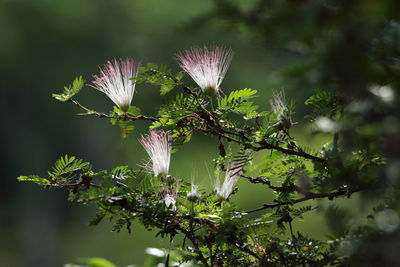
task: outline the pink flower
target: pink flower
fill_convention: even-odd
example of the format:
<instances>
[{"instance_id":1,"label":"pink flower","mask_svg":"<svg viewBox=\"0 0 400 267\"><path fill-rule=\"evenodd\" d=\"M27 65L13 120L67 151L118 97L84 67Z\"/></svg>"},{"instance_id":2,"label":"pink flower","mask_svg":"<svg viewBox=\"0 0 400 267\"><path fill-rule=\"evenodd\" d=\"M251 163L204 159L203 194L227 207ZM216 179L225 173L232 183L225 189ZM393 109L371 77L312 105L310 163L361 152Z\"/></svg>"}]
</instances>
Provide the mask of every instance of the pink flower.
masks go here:
<instances>
[{"instance_id":1,"label":"pink flower","mask_svg":"<svg viewBox=\"0 0 400 267\"><path fill-rule=\"evenodd\" d=\"M242 167L239 167L230 169L229 163L227 167L228 169L226 172L224 181L221 187L220 182L219 175L217 175L216 181L214 187L218 195L219 195L225 199L228 199L231 194L233 190L233 187L240 177L240 174Z\"/></svg>"},{"instance_id":2,"label":"pink flower","mask_svg":"<svg viewBox=\"0 0 400 267\"><path fill-rule=\"evenodd\" d=\"M208 96L212 96L216 94L229 66L233 56L233 51L230 49L225 50L224 48L215 46L209 50L205 45L204 48L194 47L188 50L178 53L177 58L178 63L183 70L189 74L198 85Z\"/></svg>"},{"instance_id":3,"label":"pink flower","mask_svg":"<svg viewBox=\"0 0 400 267\"><path fill-rule=\"evenodd\" d=\"M169 132L151 130L149 135L145 136L142 136L141 143L147 152L151 159L153 171L155 176L162 174L165 178L168 174L170 162L171 145L169 142L170 136Z\"/></svg>"},{"instance_id":4,"label":"pink flower","mask_svg":"<svg viewBox=\"0 0 400 267\"><path fill-rule=\"evenodd\" d=\"M126 58L128 59L117 61L115 58L112 62L108 61L100 70L100 75L93 75L94 79L92 87L104 93L123 111L127 111L131 103L135 89L135 81L130 80L131 77L137 76L140 63L136 63L133 59Z\"/></svg>"}]
</instances>

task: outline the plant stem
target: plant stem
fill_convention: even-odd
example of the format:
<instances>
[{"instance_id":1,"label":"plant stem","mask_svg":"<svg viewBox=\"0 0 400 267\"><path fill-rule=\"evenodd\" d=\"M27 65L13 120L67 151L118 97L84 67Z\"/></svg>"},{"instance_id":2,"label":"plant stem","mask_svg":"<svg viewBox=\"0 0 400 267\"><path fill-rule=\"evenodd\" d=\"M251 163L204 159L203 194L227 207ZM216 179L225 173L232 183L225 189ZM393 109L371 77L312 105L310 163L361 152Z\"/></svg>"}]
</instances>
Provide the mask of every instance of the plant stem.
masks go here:
<instances>
[{"instance_id":1,"label":"plant stem","mask_svg":"<svg viewBox=\"0 0 400 267\"><path fill-rule=\"evenodd\" d=\"M209 97L211 109L212 111L216 110L214 108L213 101L212 97Z\"/></svg>"}]
</instances>

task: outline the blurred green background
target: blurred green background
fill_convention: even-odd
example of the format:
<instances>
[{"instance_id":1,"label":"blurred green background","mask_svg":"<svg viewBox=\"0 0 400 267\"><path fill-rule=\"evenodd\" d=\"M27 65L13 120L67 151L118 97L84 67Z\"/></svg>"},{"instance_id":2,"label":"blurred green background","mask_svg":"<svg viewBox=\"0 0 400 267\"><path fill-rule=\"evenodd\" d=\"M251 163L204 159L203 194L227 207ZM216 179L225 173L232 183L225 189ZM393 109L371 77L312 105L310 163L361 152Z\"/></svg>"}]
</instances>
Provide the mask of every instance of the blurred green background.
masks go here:
<instances>
[{"instance_id":1,"label":"blurred green background","mask_svg":"<svg viewBox=\"0 0 400 267\"><path fill-rule=\"evenodd\" d=\"M175 71L179 69L173 57L177 52L195 45L212 44L224 45L233 49L236 53L221 88L226 92L234 89L251 88L259 91L258 103L262 109L269 109L269 98L274 90L285 89L287 97L297 102L296 120L300 122L293 134L301 137L310 131L304 124L304 100L313 93L314 88L298 87L283 79L279 73L289 67L310 60L305 56L289 50L270 45L264 36L253 33L239 25L233 26L222 19L213 19L208 16L213 12L213 1L164 1L148 0L138 1L76 0L62 1L40 0L0 0L0 32L2 37L0 42L1 104L1 162L2 176L0 218L0 266L61 266L65 263L76 262L79 257L104 257L120 266L131 264L142 265L146 257L144 251L146 247L169 247L168 241L154 238L155 233L146 231L137 225L132 234L122 233L111 233L109 223L103 221L98 227L86 227L87 223L93 214L92 207L84 207L67 201L67 192L60 190L44 190L33 184L18 183L16 179L19 175L36 174L45 176L48 169L60 156L67 154L76 156L92 163L95 169L109 169L118 165L136 166L147 158L137 139L147 131L147 122L138 122L132 136L123 140L117 127L112 127L107 120L76 116L79 111L75 106L58 102L51 98L52 92L59 92L77 76L81 75L88 83L98 71L98 66L113 58L133 57L146 63L166 64ZM191 143L172 156L171 174L189 181L193 175L196 182L209 189L212 185L213 160L217 152L216 140L208 136L196 135ZM137 86L133 104L141 108L144 114L154 115L158 106L172 96L160 97L158 88L141 84ZM269 201L271 192L240 181L240 192L232 199L244 208L253 208ZM112 109L112 103L106 96L90 87L86 87L78 96L79 101L90 108L107 113ZM325 230L322 216L315 216L315 212L308 215L312 220L305 224L298 220L294 225L296 230L303 229L314 236L321 237ZM302 144L317 147L325 141L324 137L308 138ZM193 83L189 77L185 76L187 83ZM251 5L252 1L247 1L244 5Z\"/></svg>"}]
</instances>

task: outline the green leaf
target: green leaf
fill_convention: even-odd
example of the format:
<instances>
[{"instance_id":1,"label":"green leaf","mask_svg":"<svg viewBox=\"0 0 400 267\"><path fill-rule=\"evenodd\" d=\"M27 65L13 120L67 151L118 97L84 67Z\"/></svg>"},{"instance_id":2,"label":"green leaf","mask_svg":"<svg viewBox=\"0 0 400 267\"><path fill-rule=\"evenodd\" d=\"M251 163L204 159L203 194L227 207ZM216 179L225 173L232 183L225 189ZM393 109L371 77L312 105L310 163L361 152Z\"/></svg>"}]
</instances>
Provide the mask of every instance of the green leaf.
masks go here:
<instances>
[{"instance_id":1,"label":"green leaf","mask_svg":"<svg viewBox=\"0 0 400 267\"><path fill-rule=\"evenodd\" d=\"M184 74L184 72L179 72L175 75L175 79L179 81L181 80Z\"/></svg>"},{"instance_id":2,"label":"green leaf","mask_svg":"<svg viewBox=\"0 0 400 267\"><path fill-rule=\"evenodd\" d=\"M259 113L258 114L255 110L251 110L247 112L246 116L244 116L244 119L247 120L253 119L260 116Z\"/></svg>"},{"instance_id":3,"label":"green leaf","mask_svg":"<svg viewBox=\"0 0 400 267\"><path fill-rule=\"evenodd\" d=\"M339 112L339 107L338 98L335 93L331 91L327 91L319 89L316 89L315 94L308 98L304 103L312 108L312 113L306 117L313 121L316 117L325 116L330 118L334 118Z\"/></svg>"},{"instance_id":4,"label":"green leaf","mask_svg":"<svg viewBox=\"0 0 400 267\"><path fill-rule=\"evenodd\" d=\"M80 91L83 87L85 83L85 82L82 78L82 76L78 76L80 77L75 78L72 85L65 86L64 89L63 93L59 94L52 94L53 97L58 100L63 102L67 101L75 95L80 92Z\"/></svg>"},{"instance_id":5,"label":"green leaf","mask_svg":"<svg viewBox=\"0 0 400 267\"><path fill-rule=\"evenodd\" d=\"M138 76L130 79L136 80L137 83L141 83L144 82L153 84L161 86L160 93L162 95L164 95L171 91L178 84L177 82L182 78L183 74L179 73L175 75L173 75L166 65L162 65L158 66L158 65L152 63L148 63L146 67L139 68L140 72Z\"/></svg>"},{"instance_id":6,"label":"green leaf","mask_svg":"<svg viewBox=\"0 0 400 267\"><path fill-rule=\"evenodd\" d=\"M88 265L88 267L116 267L116 265L115 265L109 261L103 258L89 258L85 260Z\"/></svg>"},{"instance_id":7,"label":"green leaf","mask_svg":"<svg viewBox=\"0 0 400 267\"><path fill-rule=\"evenodd\" d=\"M134 106L129 106L127 113L127 114L116 106L114 106L113 109L110 120L111 124L114 125L117 123L121 131L121 137L124 138L128 137L134 129L134 126L130 125L128 125L129 121L129 119L127 119L126 115L134 116L138 116L141 112L139 108Z\"/></svg>"},{"instance_id":8,"label":"green leaf","mask_svg":"<svg viewBox=\"0 0 400 267\"><path fill-rule=\"evenodd\" d=\"M17 178L20 182L21 181L27 182L25 181L33 182L35 183L43 186L50 185L50 181L47 179L45 179L35 175L30 175L28 176L20 176Z\"/></svg>"},{"instance_id":9,"label":"green leaf","mask_svg":"<svg viewBox=\"0 0 400 267\"><path fill-rule=\"evenodd\" d=\"M134 106L130 105L132 106L129 106L129 108L127 112L128 113L134 116L137 116L141 114L141 110L138 107Z\"/></svg>"},{"instance_id":10,"label":"green leaf","mask_svg":"<svg viewBox=\"0 0 400 267\"><path fill-rule=\"evenodd\" d=\"M128 125L128 124L124 122L120 122L119 125L119 126L121 130L121 137L124 139L128 137L132 132L134 130L134 126L132 125Z\"/></svg>"},{"instance_id":11,"label":"green leaf","mask_svg":"<svg viewBox=\"0 0 400 267\"><path fill-rule=\"evenodd\" d=\"M100 223L105 216L107 214L103 214L105 213L99 211L98 213L97 211L97 213L94 218L93 218L89 221L88 226L94 226Z\"/></svg>"},{"instance_id":12,"label":"green leaf","mask_svg":"<svg viewBox=\"0 0 400 267\"><path fill-rule=\"evenodd\" d=\"M174 89L175 85L175 82L173 81L169 81L164 83L161 85L160 93L162 96L167 94L169 92Z\"/></svg>"},{"instance_id":13,"label":"green leaf","mask_svg":"<svg viewBox=\"0 0 400 267\"><path fill-rule=\"evenodd\" d=\"M257 112L256 114L255 111L259 106L253 106L253 103L247 100L253 97L258 92L255 90L249 89L244 89L231 92L229 95L222 98L218 101L218 106L220 111L226 112L230 111L241 114L247 114L245 118L253 118L257 116Z\"/></svg>"},{"instance_id":14,"label":"green leaf","mask_svg":"<svg viewBox=\"0 0 400 267\"><path fill-rule=\"evenodd\" d=\"M117 107L119 106L113 106L113 111L118 115L122 115L123 113L123 111L122 110Z\"/></svg>"},{"instance_id":15,"label":"green leaf","mask_svg":"<svg viewBox=\"0 0 400 267\"><path fill-rule=\"evenodd\" d=\"M150 127L148 128L153 129L163 126L161 125L163 124L159 121L155 121L155 123L154 121Z\"/></svg>"},{"instance_id":16,"label":"green leaf","mask_svg":"<svg viewBox=\"0 0 400 267\"><path fill-rule=\"evenodd\" d=\"M74 157L70 157L66 154L65 156L56 161L52 169L52 172L48 172L49 176L50 176L51 180L56 180L58 184L64 184L68 183L72 180L75 180L79 178L81 174L87 172L91 170L90 164Z\"/></svg>"}]
</instances>

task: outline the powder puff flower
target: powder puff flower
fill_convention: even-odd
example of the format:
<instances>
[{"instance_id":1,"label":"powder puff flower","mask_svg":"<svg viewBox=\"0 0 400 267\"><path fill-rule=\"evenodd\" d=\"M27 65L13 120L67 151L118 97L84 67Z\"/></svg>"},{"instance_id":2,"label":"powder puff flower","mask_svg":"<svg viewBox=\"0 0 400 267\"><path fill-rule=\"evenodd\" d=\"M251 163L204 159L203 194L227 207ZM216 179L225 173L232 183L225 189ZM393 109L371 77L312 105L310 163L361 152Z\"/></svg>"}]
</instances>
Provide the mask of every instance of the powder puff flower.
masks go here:
<instances>
[{"instance_id":1,"label":"powder puff flower","mask_svg":"<svg viewBox=\"0 0 400 267\"><path fill-rule=\"evenodd\" d=\"M164 200L165 204L167 207L173 209L171 210L176 210L176 204L175 206L176 201L175 196L172 194L167 194L164 196Z\"/></svg>"},{"instance_id":2,"label":"powder puff flower","mask_svg":"<svg viewBox=\"0 0 400 267\"><path fill-rule=\"evenodd\" d=\"M240 174L242 167L239 167L230 169L229 164L228 165L228 169L226 172L225 178L223 183L221 187L220 183L219 174L217 176L216 181L214 187L218 195L219 195L225 199L228 199L231 194L233 190L233 187L238 180L240 176Z\"/></svg>"},{"instance_id":3,"label":"powder puff flower","mask_svg":"<svg viewBox=\"0 0 400 267\"><path fill-rule=\"evenodd\" d=\"M224 48L215 46L209 50L205 45L204 48L194 47L188 50L178 53L177 58L178 63L183 70L188 73L203 91L210 97L216 94L229 66L233 56L233 51L230 49L225 50Z\"/></svg>"},{"instance_id":4,"label":"powder puff flower","mask_svg":"<svg viewBox=\"0 0 400 267\"><path fill-rule=\"evenodd\" d=\"M149 135L146 136L142 136L141 143L147 152L152 162L152 168L155 176L158 176L160 173L165 178L168 174L170 162L171 146L169 142L171 137L169 132L151 130Z\"/></svg>"},{"instance_id":5,"label":"powder puff flower","mask_svg":"<svg viewBox=\"0 0 400 267\"><path fill-rule=\"evenodd\" d=\"M135 89L136 82L129 79L138 75L138 68L140 65L140 63L136 63L133 59L126 58L128 59L117 61L115 58L112 62L108 61L100 70L100 75L93 75L94 79L92 87L104 93L123 111L127 111L131 103Z\"/></svg>"},{"instance_id":6,"label":"powder puff flower","mask_svg":"<svg viewBox=\"0 0 400 267\"><path fill-rule=\"evenodd\" d=\"M283 114L287 112L288 110L287 104L285 102L285 96L283 91L279 91L281 92L274 92L272 96L273 97L270 101L271 108L274 113L280 112L279 113L278 118L280 119L283 115Z\"/></svg>"},{"instance_id":7,"label":"powder puff flower","mask_svg":"<svg viewBox=\"0 0 400 267\"><path fill-rule=\"evenodd\" d=\"M171 209L175 211L176 211L176 198L178 194L179 182L181 181L177 180L175 182L175 188L165 188L163 194L163 199L166 206Z\"/></svg>"},{"instance_id":8,"label":"powder puff flower","mask_svg":"<svg viewBox=\"0 0 400 267\"><path fill-rule=\"evenodd\" d=\"M285 100L285 95L283 90L279 92L274 92L272 96L273 97L270 101L271 108L272 112L276 114L279 121L278 123L273 126L278 126L283 130L287 131L292 125L297 124L292 122L292 113L289 109L287 104Z\"/></svg>"},{"instance_id":9,"label":"powder puff flower","mask_svg":"<svg viewBox=\"0 0 400 267\"><path fill-rule=\"evenodd\" d=\"M191 190L191 191L187 193L187 199L192 202L195 202L200 196L200 194L198 192L198 186L194 184L194 180L192 177Z\"/></svg>"}]
</instances>

